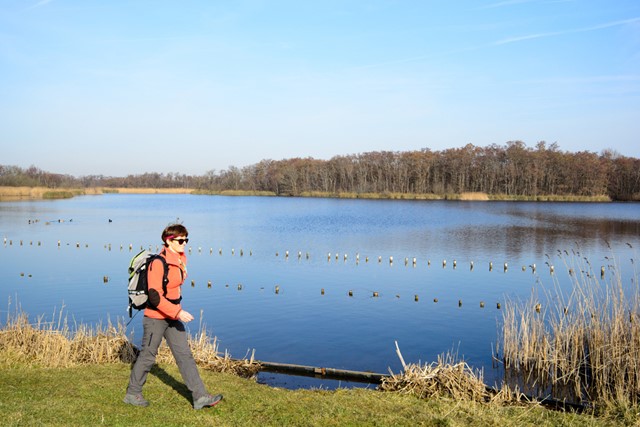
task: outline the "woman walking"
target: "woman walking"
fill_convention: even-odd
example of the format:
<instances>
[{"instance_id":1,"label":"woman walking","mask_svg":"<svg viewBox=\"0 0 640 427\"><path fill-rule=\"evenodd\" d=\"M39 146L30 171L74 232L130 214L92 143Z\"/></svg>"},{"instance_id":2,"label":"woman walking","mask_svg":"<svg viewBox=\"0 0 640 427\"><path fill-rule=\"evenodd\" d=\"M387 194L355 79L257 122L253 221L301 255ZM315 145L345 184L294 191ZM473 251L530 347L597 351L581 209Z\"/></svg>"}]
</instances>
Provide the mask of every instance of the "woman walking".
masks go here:
<instances>
[{"instance_id":1,"label":"woman walking","mask_svg":"<svg viewBox=\"0 0 640 427\"><path fill-rule=\"evenodd\" d=\"M181 224L173 224L166 227L162 233L163 249L160 253L168 267L167 283L163 284L165 270L162 259L155 259L149 266L148 275L149 301L144 311L142 348L132 369L124 402L136 406L148 406L149 402L142 396L142 388L156 359L158 349L164 336L171 350L183 379L192 396L194 410L214 406L222 400L222 395L212 395L208 393L200 376L187 339L184 323L191 322L195 318L181 306L181 287L187 275L185 247L188 242L188 230Z\"/></svg>"}]
</instances>

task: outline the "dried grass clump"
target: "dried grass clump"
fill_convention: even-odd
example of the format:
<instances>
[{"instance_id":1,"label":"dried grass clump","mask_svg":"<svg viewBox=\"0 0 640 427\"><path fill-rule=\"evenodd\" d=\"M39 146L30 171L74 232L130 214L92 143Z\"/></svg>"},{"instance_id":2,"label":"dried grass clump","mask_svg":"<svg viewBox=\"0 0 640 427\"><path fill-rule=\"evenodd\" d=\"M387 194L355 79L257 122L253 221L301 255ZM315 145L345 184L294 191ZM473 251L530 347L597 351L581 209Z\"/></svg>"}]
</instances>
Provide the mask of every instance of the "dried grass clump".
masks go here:
<instances>
[{"instance_id":1,"label":"dried grass clump","mask_svg":"<svg viewBox=\"0 0 640 427\"><path fill-rule=\"evenodd\" d=\"M95 329L82 324L73 330L69 326L66 318L60 313L57 322L44 322L42 316L32 325L24 312L8 316L5 326L0 329L0 354L5 355L4 363L16 362L48 367L67 367L84 364L125 363L133 363L139 351L126 336L126 325L120 322L115 326L109 322L106 326L98 325ZM252 359L233 360L228 353L221 355L218 351L217 339L209 337L205 328L201 326L201 332L195 337L187 337L198 366L217 372L231 373L247 378L255 377L261 366ZM171 364L176 363L168 346L163 342L158 353L157 362Z\"/></svg>"},{"instance_id":2,"label":"dried grass clump","mask_svg":"<svg viewBox=\"0 0 640 427\"><path fill-rule=\"evenodd\" d=\"M123 325L114 326L110 323L105 327L99 325L94 330L82 325L73 333L65 319L60 318L57 324L53 322L45 322L41 316L34 325L30 323L28 317L24 312L9 317L6 324L0 331L0 351L12 354L16 362L29 363L50 367L67 367L80 364L127 362L135 359L135 349L126 338Z\"/></svg>"},{"instance_id":3,"label":"dried grass clump","mask_svg":"<svg viewBox=\"0 0 640 427\"><path fill-rule=\"evenodd\" d=\"M87 364L108 363L123 362L128 363L135 360L136 349L125 336L124 326L120 325L116 327L110 324L105 328L98 327L95 331L85 326L78 329L69 341L70 350L69 352L76 364Z\"/></svg>"},{"instance_id":4,"label":"dried grass clump","mask_svg":"<svg viewBox=\"0 0 640 427\"><path fill-rule=\"evenodd\" d=\"M396 341L396 351L404 368L404 372L383 378L379 388L383 391L391 391L414 395L423 399L435 397L448 397L460 400L483 402L490 401L491 397L489 391L483 381L481 371L475 372L464 362L455 362L456 356L450 353L438 356L438 361L423 366L419 364L406 364Z\"/></svg>"},{"instance_id":5,"label":"dried grass clump","mask_svg":"<svg viewBox=\"0 0 640 427\"><path fill-rule=\"evenodd\" d=\"M420 398L426 399L434 397L450 397L455 399L482 402L490 401L490 397L482 380L478 378L470 367L464 362L453 364L446 363L439 357L438 361L428 365L411 364L406 366L404 372L384 378L379 388L384 391L391 391L414 395Z\"/></svg>"}]
</instances>

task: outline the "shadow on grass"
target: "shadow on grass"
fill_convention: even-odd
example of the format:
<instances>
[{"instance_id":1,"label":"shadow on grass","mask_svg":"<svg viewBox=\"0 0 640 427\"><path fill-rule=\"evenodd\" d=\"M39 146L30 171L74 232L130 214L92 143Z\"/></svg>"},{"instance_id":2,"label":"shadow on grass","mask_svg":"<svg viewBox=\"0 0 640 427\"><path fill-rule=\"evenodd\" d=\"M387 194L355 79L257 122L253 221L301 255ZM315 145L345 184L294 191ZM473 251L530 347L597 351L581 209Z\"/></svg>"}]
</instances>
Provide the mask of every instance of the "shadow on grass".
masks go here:
<instances>
[{"instance_id":1,"label":"shadow on grass","mask_svg":"<svg viewBox=\"0 0 640 427\"><path fill-rule=\"evenodd\" d=\"M164 383L172 388L179 394L185 398L191 405L192 402L192 397L191 393L184 383L178 381L172 376L163 369L157 365L154 365L151 370L150 373L155 376Z\"/></svg>"}]
</instances>

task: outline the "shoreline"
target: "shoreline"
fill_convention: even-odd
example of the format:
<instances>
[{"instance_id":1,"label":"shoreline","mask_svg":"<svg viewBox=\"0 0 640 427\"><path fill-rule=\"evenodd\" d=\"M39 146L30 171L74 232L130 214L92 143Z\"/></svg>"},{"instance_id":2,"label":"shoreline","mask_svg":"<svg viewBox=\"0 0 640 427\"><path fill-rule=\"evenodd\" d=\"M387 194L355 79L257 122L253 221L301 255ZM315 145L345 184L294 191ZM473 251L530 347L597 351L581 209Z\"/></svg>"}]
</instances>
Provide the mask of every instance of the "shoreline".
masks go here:
<instances>
[{"instance_id":1,"label":"shoreline","mask_svg":"<svg viewBox=\"0 0 640 427\"><path fill-rule=\"evenodd\" d=\"M191 194L195 191L192 189L172 188L168 189L143 188L111 188L101 187L79 188L66 188L52 189L44 187L18 187L0 186L0 202L5 201L23 201L72 198L76 196L91 195L114 194Z\"/></svg>"},{"instance_id":2,"label":"shoreline","mask_svg":"<svg viewBox=\"0 0 640 427\"><path fill-rule=\"evenodd\" d=\"M108 188L104 187L51 189L43 187L16 187L0 186L0 202L7 201L22 201L64 199L85 195L120 194L183 194L206 195L239 196L284 197L333 198L350 199L383 200L441 200L464 201L517 201L540 202L591 202L602 203L613 202L607 195L589 196L567 195L541 195L531 196L496 194L478 193L442 194L386 193L342 193L320 192L306 192L299 195L277 195L273 192L261 191L230 190L218 191L206 191L189 188Z\"/></svg>"}]
</instances>

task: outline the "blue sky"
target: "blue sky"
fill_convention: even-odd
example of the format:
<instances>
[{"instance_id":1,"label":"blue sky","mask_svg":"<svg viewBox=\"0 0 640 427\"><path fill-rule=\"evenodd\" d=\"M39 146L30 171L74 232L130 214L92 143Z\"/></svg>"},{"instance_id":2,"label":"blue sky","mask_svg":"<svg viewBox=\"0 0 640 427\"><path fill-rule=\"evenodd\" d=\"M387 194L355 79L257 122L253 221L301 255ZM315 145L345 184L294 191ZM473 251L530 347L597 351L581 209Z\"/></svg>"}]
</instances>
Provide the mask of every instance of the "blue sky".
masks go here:
<instances>
[{"instance_id":1,"label":"blue sky","mask_svg":"<svg viewBox=\"0 0 640 427\"><path fill-rule=\"evenodd\" d=\"M561 150L599 152L609 148L625 156L640 157L640 0L406 0L236 1L0 0L0 165L36 166L47 171L80 176L94 174L113 176L151 172L199 174L254 164L264 159L311 157L321 159L372 151L442 150L472 144L481 147L519 139L532 148L538 141L557 142Z\"/></svg>"}]
</instances>

